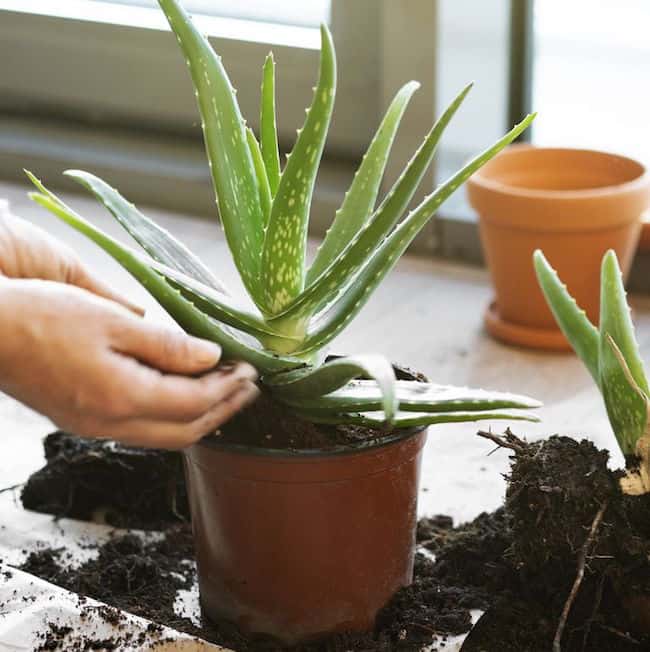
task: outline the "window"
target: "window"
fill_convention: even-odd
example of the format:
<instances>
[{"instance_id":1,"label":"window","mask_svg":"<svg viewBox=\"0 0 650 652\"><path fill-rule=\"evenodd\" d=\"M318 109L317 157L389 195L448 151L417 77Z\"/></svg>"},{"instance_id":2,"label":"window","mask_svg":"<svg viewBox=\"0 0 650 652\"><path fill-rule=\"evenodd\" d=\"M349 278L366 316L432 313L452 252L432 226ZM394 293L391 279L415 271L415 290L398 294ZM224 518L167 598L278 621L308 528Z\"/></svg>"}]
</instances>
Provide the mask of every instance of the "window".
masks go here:
<instances>
[{"instance_id":1,"label":"window","mask_svg":"<svg viewBox=\"0 0 650 652\"><path fill-rule=\"evenodd\" d=\"M322 22L329 22L330 15L330 0L284 0L280 2L273 0L247 0L243 2L236 0L190 0L184 5L189 12L199 14L214 15L261 21L275 22L292 25L317 26ZM156 0L112 0L114 3L150 7L157 7Z\"/></svg>"},{"instance_id":2,"label":"window","mask_svg":"<svg viewBox=\"0 0 650 652\"><path fill-rule=\"evenodd\" d=\"M438 52L436 74L436 112L438 116L460 90L469 82L475 83L472 90L446 131L439 150L438 163L438 176L447 177L464 164L469 158L501 136L507 128L509 59L510 53L510 0L494 0L478 3L473 0L440 0L438 4ZM446 212L461 220L474 220L474 215L467 204L463 192L458 192L445 203Z\"/></svg>"},{"instance_id":3,"label":"window","mask_svg":"<svg viewBox=\"0 0 650 652\"><path fill-rule=\"evenodd\" d=\"M536 0L534 16L534 33L533 104L540 115L534 126L533 135L534 142L545 145L569 145L611 150L631 156L650 164L650 143L648 123L648 108L650 104L650 41L648 33L650 25L650 2L644 0Z\"/></svg>"},{"instance_id":4,"label":"window","mask_svg":"<svg viewBox=\"0 0 650 652\"><path fill-rule=\"evenodd\" d=\"M621 151L650 163L650 140L642 135L650 98L650 41L647 36L650 13L649 0L401 0L184 0L205 33L211 35L231 75L242 110L255 129L257 121L261 64L271 48L278 63L277 87L281 146L288 150L304 117L318 69L319 23L327 20L333 32L339 60L339 82L335 112L315 199L313 223L320 232L327 226L390 99L403 83L413 78L423 83L408 109L389 164L386 185L391 183L444 106L472 79L476 86L442 138L434 174L442 179L534 108L540 115L526 138L540 144L583 146ZM189 76L155 0L0 0L0 175L18 178L24 165L33 165L52 182L67 165L87 167L109 178L135 201L157 203L186 212L214 212ZM461 190L446 203L439 218L416 243L419 250L475 260L482 258L474 217Z\"/></svg>"},{"instance_id":5,"label":"window","mask_svg":"<svg viewBox=\"0 0 650 652\"><path fill-rule=\"evenodd\" d=\"M17 177L24 165L35 165L47 179L58 179L65 166L86 166L109 178L135 201L150 201L181 210L214 213L211 195L189 75L155 0L0 0L0 173ZM389 0L285 0L276 3L269 0L184 0L201 27L214 40L237 89L240 107L254 129L257 125L261 69L265 56L271 48L278 63L277 85L280 144L288 150L302 121L318 71L319 21L328 20L337 46L339 77L336 109L328 140L329 163L322 168L314 209L314 222L321 230L330 221L357 164L395 91L412 77L423 81L423 88L411 104L407 118L408 126L395 145L395 167L401 167L415 149L434 117L435 3L428 0L395 3Z\"/></svg>"}]
</instances>

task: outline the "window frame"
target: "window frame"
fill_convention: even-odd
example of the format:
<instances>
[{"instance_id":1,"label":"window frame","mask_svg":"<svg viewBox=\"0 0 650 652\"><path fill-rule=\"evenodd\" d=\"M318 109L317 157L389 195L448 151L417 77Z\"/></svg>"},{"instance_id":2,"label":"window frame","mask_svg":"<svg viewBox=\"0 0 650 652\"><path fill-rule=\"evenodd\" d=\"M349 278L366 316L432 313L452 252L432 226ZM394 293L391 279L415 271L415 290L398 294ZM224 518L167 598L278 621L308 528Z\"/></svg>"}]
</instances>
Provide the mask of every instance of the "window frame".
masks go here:
<instances>
[{"instance_id":1,"label":"window frame","mask_svg":"<svg viewBox=\"0 0 650 652\"><path fill-rule=\"evenodd\" d=\"M22 167L31 166L54 186L76 190L59 173L67 167L83 166L105 176L135 202L161 205L183 212L214 215L214 203L200 138L197 113L188 75L175 41L166 30L103 23L0 9L0 175L6 178L22 179ZM362 155L395 91L412 77L423 82L410 104L393 150L383 189L390 185L427 132L442 103L451 100L436 93L439 60L435 35L439 27L441 0L354 0L332 0L331 25L339 60L339 90L328 146L315 194L311 224L313 234L324 234ZM236 86L242 111L254 129L257 125L261 65L270 48L278 61L278 96L280 140L285 149L291 145L310 99L318 67L318 47L246 40L222 34L214 41ZM469 221L462 202L444 207L442 216L429 223L412 248L424 254L458 257L477 263L482 260L476 222ZM510 33L517 48L529 47L529 37L521 32L521 4L530 5L534 0L506 0L510 2ZM522 94L530 70L522 63L520 69L504 71L510 86L501 91ZM419 196L431 190L436 172L434 167ZM505 129L516 111L511 103L509 119L503 118ZM445 176L449 170L438 163L438 176Z\"/></svg>"},{"instance_id":2,"label":"window frame","mask_svg":"<svg viewBox=\"0 0 650 652\"><path fill-rule=\"evenodd\" d=\"M88 19L3 10L0 24L0 111L40 117L67 115L79 121L112 126L131 125L140 129L190 135L196 131L196 110L189 77L175 40L167 29L98 22ZM225 19L225 25L241 24L242 31L230 37L225 34L210 39L218 48L236 88L242 110L253 127L257 126L261 71L265 56L272 50L278 63L279 130L281 139L288 142L304 118L303 107L308 106L318 71L318 41L311 47L267 41L244 40L240 37L249 21ZM376 74L361 74L361 69L354 65L355 49L352 39L336 39L341 70L337 111L338 119L333 123L330 138L332 149L345 155L357 154L376 119ZM144 15L156 9L140 8ZM373 31L372 19L364 30ZM273 34L275 27L269 24L268 31Z\"/></svg>"},{"instance_id":3,"label":"window frame","mask_svg":"<svg viewBox=\"0 0 650 652\"><path fill-rule=\"evenodd\" d=\"M200 131L190 80L175 41L166 30L4 9L0 11L0 85L0 175L19 179L22 166L35 166L57 186L61 169L81 162L105 174L136 199L198 213L214 210L212 202L192 197L208 178L206 166L201 167ZM429 0L409 0L409 13L396 7L388 0L332 0L331 25L338 51L339 77L336 109L328 139L328 154L316 196L314 227L321 233L329 222L358 161L375 130L390 98L415 70L400 52L409 50L405 33L433 34L435 12ZM313 47L244 40L223 35L211 41L216 44L237 89L240 104L253 129L257 127L261 68L267 52L272 49L278 63L277 80L280 142L289 148L302 121L318 72L318 43ZM412 134L425 134L433 117L433 61L418 61L415 73L431 81L420 91L406 117ZM412 136L402 136L396 144L394 161L405 161L417 144ZM174 155L184 172L173 179L159 167L160 156ZM145 190L131 180L135 172L149 184ZM389 25L398 18L406 32L397 34ZM125 171L125 155L141 150L146 153L129 159ZM412 10L419 19L403 24ZM178 191L169 193L170 180Z\"/></svg>"}]
</instances>

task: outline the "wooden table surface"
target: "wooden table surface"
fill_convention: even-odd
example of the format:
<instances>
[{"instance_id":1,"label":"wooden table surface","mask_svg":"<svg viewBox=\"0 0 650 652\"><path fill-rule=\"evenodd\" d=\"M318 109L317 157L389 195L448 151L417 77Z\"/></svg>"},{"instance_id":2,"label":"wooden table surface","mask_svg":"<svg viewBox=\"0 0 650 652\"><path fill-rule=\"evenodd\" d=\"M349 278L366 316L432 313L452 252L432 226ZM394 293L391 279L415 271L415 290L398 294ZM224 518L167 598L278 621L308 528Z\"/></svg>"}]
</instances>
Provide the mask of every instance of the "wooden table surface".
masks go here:
<instances>
[{"instance_id":1,"label":"wooden table surface","mask_svg":"<svg viewBox=\"0 0 650 652\"><path fill-rule=\"evenodd\" d=\"M599 445L616 448L598 392L578 360L570 354L548 354L507 347L490 339L482 329L482 314L492 294L486 271L451 263L406 256L402 259L361 313L333 345L334 351L350 353L380 352L394 360L420 370L436 382L526 393L546 403L539 413L542 424L512 423L514 431L532 438L557 432L593 438ZM423 513L448 513L464 521L484 509L493 509L501 501L504 485L500 474L507 469L507 455L502 451L490 455L491 444L476 437L476 424L432 426L425 454L420 508ZM134 280L97 247L26 198L27 186L0 183L0 198L8 198L15 213L38 224L70 244L103 278L147 307L149 319L167 319L166 315ZM5 485L20 481L41 463L40 437L48 431L48 422L4 396L0 402L0 420L3 426L0 442L0 475ZM175 215L154 208L143 211L178 236L231 286L239 285L220 227L215 221ZM104 209L88 197L68 195L69 203L88 219L127 242L127 238ZM643 355L650 359L650 299L633 296L634 313ZM506 422L483 423L481 427L504 428Z\"/></svg>"},{"instance_id":2,"label":"wooden table surface","mask_svg":"<svg viewBox=\"0 0 650 652\"><path fill-rule=\"evenodd\" d=\"M573 355L540 353L507 347L491 340L482 330L482 314L492 295L486 271L445 262L404 257L357 318L332 346L335 351L349 353L380 352L394 360L420 370L436 382L526 393L546 403L539 411L542 424L512 423L513 431L531 438L557 433L591 437L600 446L616 448L599 394L579 361ZM421 514L446 513L463 522L483 511L496 508L502 500L508 461L505 451L492 452L492 444L476 437L476 423L432 426L424 454L419 510ZM39 540L77 550L81 556L88 536L100 541L110 534L107 527L70 521L53 522L50 516L23 511L15 492L0 493L0 553L7 563L20 563L26 549ZM97 247L26 198L27 186L0 183L0 199L9 198L15 213L38 224L65 241L108 282L146 307L148 319L170 319L132 278ZM0 393L0 489L25 481L43 462L41 438L53 428L46 419ZM240 285L217 221L185 217L157 210L144 211L180 238L232 287ZM44 593L42 612L35 605L8 615L19 619L13 631L6 617L0 624L0 635L19 637L31 615L36 623L51 616L59 591L53 586ZM85 217L121 239L129 240L102 207L88 198L72 195L65 198ZM636 296L632 301L643 355L650 358L650 299ZM188 615L199 610L196 590L186 598ZM482 422L481 428L503 429L507 422ZM71 625L83 627L73 612L65 616ZM463 636L448 642L450 651L457 650ZM612 461L617 465L622 461L618 453Z\"/></svg>"}]
</instances>

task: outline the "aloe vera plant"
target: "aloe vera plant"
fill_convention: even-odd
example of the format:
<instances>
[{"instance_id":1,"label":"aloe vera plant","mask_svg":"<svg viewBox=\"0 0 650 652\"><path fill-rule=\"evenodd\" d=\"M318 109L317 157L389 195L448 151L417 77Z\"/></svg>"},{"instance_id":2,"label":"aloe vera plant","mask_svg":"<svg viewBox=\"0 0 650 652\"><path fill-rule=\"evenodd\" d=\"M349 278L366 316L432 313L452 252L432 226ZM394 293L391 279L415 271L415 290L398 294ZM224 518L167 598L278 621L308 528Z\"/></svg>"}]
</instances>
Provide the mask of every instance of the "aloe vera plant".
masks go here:
<instances>
[{"instance_id":1,"label":"aloe vera plant","mask_svg":"<svg viewBox=\"0 0 650 652\"><path fill-rule=\"evenodd\" d=\"M615 252L610 249L602 259L601 276L599 327L594 326L576 302L540 250L534 253L534 264L539 283L558 324L596 383L603 397L610 423L621 450L625 456L638 456L640 467L631 470L621 479L621 486L626 493L637 495L650 492L650 392L633 327L621 272Z\"/></svg>"},{"instance_id":2,"label":"aloe vera plant","mask_svg":"<svg viewBox=\"0 0 650 652\"><path fill-rule=\"evenodd\" d=\"M378 202L381 179L403 113L418 84L410 81L396 94L311 265L307 266L306 241L311 199L333 109L336 86L336 57L329 29L323 24L319 77L306 118L283 170L280 165L275 110L275 64L270 54L264 65L262 78L260 134L255 135L242 118L235 93L220 58L196 28L177 0L158 0L186 58L194 85L222 227L242 281L256 309L235 298L204 264L169 233L155 224L104 181L82 170L65 173L96 196L145 252L123 245L85 220L28 173L37 190L32 198L74 228L88 236L126 268L187 332L220 343L225 357L246 360L261 370L262 382L275 397L305 418L324 423L356 423L374 426L390 423L398 427L467 420L532 417L506 410L537 407L535 400L513 395L397 381L390 363L379 355L354 356L325 362L324 348L358 314L368 298L441 204L475 171L524 131L534 118L532 114L429 194L416 208L403 217L433 157L443 131L471 88L465 88L436 122L389 192Z\"/></svg>"}]
</instances>

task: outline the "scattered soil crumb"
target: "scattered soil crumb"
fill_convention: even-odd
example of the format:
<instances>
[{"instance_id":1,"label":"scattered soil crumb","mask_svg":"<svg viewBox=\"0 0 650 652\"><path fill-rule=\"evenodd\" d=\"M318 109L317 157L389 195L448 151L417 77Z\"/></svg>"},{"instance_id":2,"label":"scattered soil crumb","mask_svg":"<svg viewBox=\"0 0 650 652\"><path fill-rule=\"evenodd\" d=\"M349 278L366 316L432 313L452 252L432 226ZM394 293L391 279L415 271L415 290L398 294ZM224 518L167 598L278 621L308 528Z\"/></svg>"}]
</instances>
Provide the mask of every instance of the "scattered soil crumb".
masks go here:
<instances>
[{"instance_id":1,"label":"scattered soil crumb","mask_svg":"<svg viewBox=\"0 0 650 652\"><path fill-rule=\"evenodd\" d=\"M650 596L650 496L630 498L619 493L617 473L607 469L608 454L589 442L557 437L529 444L506 432L503 441L512 447L512 465L504 507L455 528L450 517L442 515L419 520L417 534L421 552L415 558L414 584L399 591L379 615L374 632L363 634L341 634L288 649L265 637L248 636L227 622L196 624L173 611L178 590L194 589L196 581L191 532L186 522L167 527L161 540L144 539L133 533L117 536L97 548L97 557L72 570L66 550L40 548L29 555L22 569L77 593L83 610L85 594L116 608L93 616L120 619L118 608L241 652L418 652L424 648L443 651L450 636L470 630L472 609L487 610L464 642L463 652L549 652L560 616L576 576L577 560L594 517L606 501L607 507L585 567L585 574L562 637L562 652L605 651L650 651L650 641L631 610L623 608L626 596ZM42 645L53 645L74 635L52 623ZM143 522L137 509L130 514L132 527L141 527ZM112 649L72 646L66 641L59 649Z\"/></svg>"},{"instance_id":2,"label":"scattered soil crumb","mask_svg":"<svg viewBox=\"0 0 650 652\"><path fill-rule=\"evenodd\" d=\"M427 556L418 553L415 562L415 579L413 585L400 591L379 615L375 631L367 634L341 634L308 644L287 648L266 637L248 636L229 623L204 621L200 626L174 612L174 605L178 590L190 590L197 581L190 527L184 524L168 529L161 540L149 541L131 533L115 537L97 548L97 557L76 568L70 568L64 549L41 548L30 553L20 569L79 594L83 618L98 617L119 627L121 616L119 609L127 611L184 632L241 652L345 652L359 649L367 652L420 651L424 645L436 645L431 649L443 649L447 636L468 631L471 625L470 610L484 605L484 597L480 591L458 587L447 583L438 565ZM46 646L41 649L105 649L88 647L70 647L72 632L59 632L53 624L45 634L44 644L60 643L60 648ZM85 606L84 595L106 603L112 607L101 608ZM420 532L431 532L430 520L420 522ZM450 518L443 521L447 530L453 533Z\"/></svg>"},{"instance_id":3,"label":"scattered soil crumb","mask_svg":"<svg viewBox=\"0 0 650 652\"><path fill-rule=\"evenodd\" d=\"M86 606L82 602L81 607L81 617L85 624L82 632L78 631L69 626L52 621L48 622L44 631L39 634L39 645L35 652L42 652L52 650L60 650L64 652L70 652L95 650L101 651L140 649L144 646L151 650L172 640L168 636L164 636L162 627L153 624L144 631L135 634L126 630L126 619L119 610L106 607L96 607ZM107 623L113 626L117 633L107 637L97 634L97 628L100 623Z\"/></svg>"}]
</instances>

